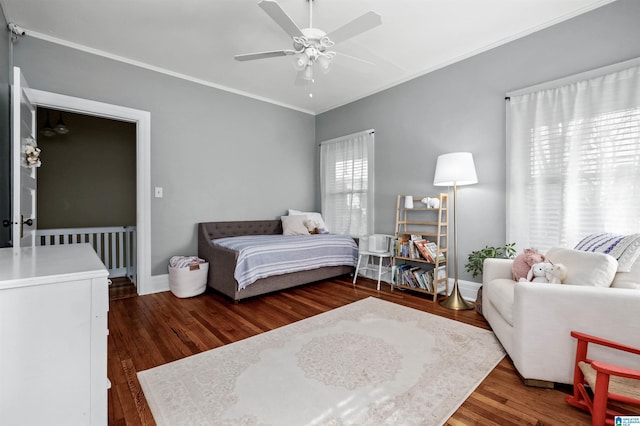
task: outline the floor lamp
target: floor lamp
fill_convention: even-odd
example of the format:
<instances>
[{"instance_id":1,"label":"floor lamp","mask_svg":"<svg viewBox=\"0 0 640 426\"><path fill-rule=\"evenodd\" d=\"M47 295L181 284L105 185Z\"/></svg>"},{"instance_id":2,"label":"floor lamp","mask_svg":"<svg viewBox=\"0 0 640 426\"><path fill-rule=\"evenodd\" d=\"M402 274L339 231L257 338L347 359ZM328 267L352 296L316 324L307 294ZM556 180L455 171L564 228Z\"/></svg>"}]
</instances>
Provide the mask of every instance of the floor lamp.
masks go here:
<instances>
[{"instance_id":1,"label":"floor lamp","mask_svg":"<svg viewBox=\"0 0 640 426\"><path fill-rule=\"evenodd\" d=\"M459 290L458 281L457 227L456 219L457 213L457 187L464 185L474 184L478 182L472 154L467 152L457 152L440 155L437 160L436 169L434 179L434 186L453 186L453 249L454 271L454 285L451 294L439 303L448 309L460 310L473 309L473 305L462 298Z\"/></svg>"}]
</instances>

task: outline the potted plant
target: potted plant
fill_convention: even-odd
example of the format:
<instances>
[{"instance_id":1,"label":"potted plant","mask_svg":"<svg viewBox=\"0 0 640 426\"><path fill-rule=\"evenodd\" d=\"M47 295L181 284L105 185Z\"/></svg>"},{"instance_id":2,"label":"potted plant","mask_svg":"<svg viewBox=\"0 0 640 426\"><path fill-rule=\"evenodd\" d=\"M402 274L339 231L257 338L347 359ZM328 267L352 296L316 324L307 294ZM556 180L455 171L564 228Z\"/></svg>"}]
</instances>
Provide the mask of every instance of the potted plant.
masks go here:
<instances>
[{"instance_id":1,"label":"potted plant","mask_svg":"<svg viewBox=\"0 0 640 426\"><path fill-rule=\"evenodd\" d=\"M484 261L487 258L506 258L510 259L514 257L516 252L515 247L515 243L509 243L498 247L486 246L483 249L471 252L468 256L468 261L465 265L465 271L472 273L472 276L475 277L482 274ZM476 312L482 315L482 287L479 287L476 299Z\"/></svg>"},{"instance_id":2,"label":"potted plant","mask_svg":"<svg viewBox=\"0 0 640 426\"><path fill-rule=\"evenodd\" d=\"M475 277L482 274L483 265L485 258L506 258L510 259L514 257L516 252L515 247L515 243L510 243L498 247L486 246L483 249L471 252L468 256L468 261L465 265L465 271L472 273L472 276Z\"/></svg>"}]
</instances>

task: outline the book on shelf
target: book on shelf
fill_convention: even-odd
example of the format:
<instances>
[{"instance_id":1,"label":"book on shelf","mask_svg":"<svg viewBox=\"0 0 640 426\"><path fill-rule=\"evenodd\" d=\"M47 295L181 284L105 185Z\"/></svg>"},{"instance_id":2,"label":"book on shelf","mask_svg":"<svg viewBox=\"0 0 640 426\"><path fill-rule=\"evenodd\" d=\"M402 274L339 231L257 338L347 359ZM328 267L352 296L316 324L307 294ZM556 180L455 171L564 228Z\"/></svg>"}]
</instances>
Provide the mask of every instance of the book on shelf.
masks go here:
<instances>
[{"instance_id":1,"label":"book on shelf","mask_svg":"<svg viewBox=\"0 0 640 426\"><path fill-rule=\"evenodd\" d=\"M432 289L431 271L429 271L421 269L419 273L419 277L421 284L421 285L424 290L431 291Z\"/></svg>"},{"instance_id":2,"label":"book on shelf","mask_svg":"<svg viewBox=\"0 0 640 426\"><path fill-rule=\"evenodd\" d=\"M435 243L431 242L427 244L426 243L425 247L429 253L429 255L433 260L430 262L435 263L437 259L438 262L443 262L445 261L445 257L443 252L439 251L437 246Z\"/></svg>"},{"instance_id":3,"label":"book on shelf","mask_svg":"<svg viewBox=\"0 0 640 426\"><path fill-rule=\"evenodd\" d=\"M404 236L400 236L397 238L396 245L396 256L405 257L404 254L406 250L407 245L406 245L408 240Z\"/></svg>"},{"instance_id":4,"label":"book on shelf","mask_svg":"<svg viewBox=\"0 0 640 426\"><path fill-rule=\"evenodd\" d=\"M392 268L392 279L394 284L405 285L406 285L406 277L405 273L410 267L411 266L406 264L403 264L399 265L394 265Z\"/></svg>"},{"instance_id":5,"label":"book on shelf","mask_svg":"<svg viewBox=\"0 0 640 426\"><path fill-rule=\"evenodd\" d=\"M424 271L419 267L415 267L410 269L411 272L413 276L413 280L417 287L421 288L426 290L427 288L421 276L422 276Z\"/></svg>"},{"instance_id":6,"label":"book on shelf","mask_svg":"<svg viewBox=\"0 0 640 426\"><path fill-rule=\"evenodd\" d=\"M411 241L415 247L416 251L419 256L406 256L404 257L418 258L422 258L430 263L436 263L436 259L439 262L444 262L445 258L444 254L438 248L436 244L425 239L421 239L412 241Z\"/></svg>"},{"instance_id":7,"label":"book on shelf","mask_svg":"<svg viewBox=\"0 0 640 426\"><path fill-rule=\"evenodd\" d=\"M404 271L408 269L410 266L406 264L402 264L400 265L394 265L392 268L392 282L395 284L403 284L404 282Z\"/></svg>"},{"instance_id":8,"label":"book on shelf","mask_svg":"<svg viewBox=\"0 0 640 426\"><path fill-rule=\"evenodd\" d=\"M422 279L422 269L420 268L412 268L412 272L414 276L414 278L419 288L427 290Z\"/></svg>"},{"instance_id":9,"label":"book on shelf","mask_svg":"<svg viewBox=\"0 0 640 426\"><path fill-rule=\"evenodd\" d=\"M412 274L410 270L405 270L404 272L403 270L402 280L401 284L414 288L418 287L416 286L414 281L412 278Z\"/></svg>"},{"instance_id":10,"label":"book on shelf","mask_svg":"<svg viewBox=\"0 0 640 426\"><path fill-rule=\"evenodd\" d=\"M418 254L415 245L414 240L409 240L408 244L408 248L409 256L407 257L413 258L411 259L417 258Z\"/></svg>"},{"instance_id":11,"label":"book on shelf","mask_svg":"<svg viewBox=\"0 0 640 426\"><path fill-rule=\"evenodd\" d=\"M413 266L406 264L402 264L400 265L394 265L392 271L393 283L396 285L419 289L432 292L434 287L434 269L425 269L421 267Z\"/></svg>"},{"instance_id":12,"label":"book on shelf","mask_svg":"<svg viewBox=\"0 0 640 426\"><path fill-rule=\"evenodd\" d=\"M436 289L436 293L441 293L445 291L447 286L447 274L446 265L440 265L438 268L433 270L432 272L435 277L433 281L435 284Z\"/></svg>"},{"instance_id":13,"label":"book on shelf","mask_svg":"<svg viewBox=\"0 0 640 426\"><path fill-rule=\"evenodd\" d=\"M411 237L404 236L398 237L397 241L396 250L396 256L413 259L420 259L421 256L415 244L416 240L413 239L414 235L409 236Z\"/></svg>"},{"instance_id":14,"label":"book on shelf","mask_svg":"<svg viewBox=\"0 0 640 426\"><path fill-rule=\"evenodd\" d=\"M429 251L427 250L426 246L429 242L429 241L425 239L421 239L419 240L415 240L414 243L418 251L423 258L429 262L434 263L434 261Z\"/></svg>"},{"instance_id":15,"label":"book on shelf","mask_svg":"<svg viewBox=\"0 0 640 426\"><path fill-rule=\"evenodd\" d=\"M445 265L440 265L437 270L437 271L436 275L438 280L442 279L446 279L447 277L446 268L448 267Z\"/></svg>"},{"instance_id":16,"label":"book on shelf","mask_svg":"<svg viewBox=\"0 0 640 426\"><path fill-rule=\"evenodd\" d=\"M428 242L425 246L425 248L428 253L431 262L434 263L438 255L437 252L437 247L435 243Z\"/></svg>"}]
</instances>

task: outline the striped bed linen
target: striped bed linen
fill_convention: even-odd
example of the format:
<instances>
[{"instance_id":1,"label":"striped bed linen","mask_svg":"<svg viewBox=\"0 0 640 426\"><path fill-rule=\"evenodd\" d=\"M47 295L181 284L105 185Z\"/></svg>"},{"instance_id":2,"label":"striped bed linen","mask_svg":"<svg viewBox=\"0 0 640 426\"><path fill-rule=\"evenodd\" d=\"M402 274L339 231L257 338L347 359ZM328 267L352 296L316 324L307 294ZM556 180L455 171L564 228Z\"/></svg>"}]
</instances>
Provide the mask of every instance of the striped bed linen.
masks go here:
<instances>
[{"instance_id":1,"label":"striped bed linen","mask_svg":"<svg viewBox=\"0 0 640 426\"><path fill-rule=\"evenodd\" d=\"M635 262L640 255L640 234L622 235L610 233L594 233L582 239L574 248L577 250L602 253L610 255L618 260L618 272L629 272Z\"/></svg>"},{"instance_id":2,"label":"striped bed linen","mask_svg":"<svg viewBox=\"0 0 640 426\"><path fill-rule=\"evenodd\" d=\"M330 234L317 234L313 235L297 235L293 236L275 235L258 235L229 237L211 240L213 244L239 252L234 276L239 285L239 289L243 289L257 280L271 276L320 268L325 266L356 265L358 248L352 237L346 235Z\"/></svg>"}]
</instances>

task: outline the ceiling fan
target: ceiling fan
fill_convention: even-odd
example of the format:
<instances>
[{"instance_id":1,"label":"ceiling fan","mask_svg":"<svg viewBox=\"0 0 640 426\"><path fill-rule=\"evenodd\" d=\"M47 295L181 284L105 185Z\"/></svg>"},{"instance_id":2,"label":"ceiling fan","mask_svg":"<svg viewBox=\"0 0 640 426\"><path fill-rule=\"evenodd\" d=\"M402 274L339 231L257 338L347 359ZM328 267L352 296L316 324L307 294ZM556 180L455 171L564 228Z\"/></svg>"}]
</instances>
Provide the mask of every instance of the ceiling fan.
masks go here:
<instances>
[{"instance_id":1,"label":"ceiling fan","mask_svg":"<svg viewBox=\"0 0 640 426\"><path fill-rule=\"evenodd\" d=\"M332 59L336 56L336 52L329 50L336 44L376 27L382 23L380 15L372 11L365 13L328 34L321 30L313 27L313 0L307 0L309 4L309 27L300 29L275 0L261 0L258 4L292 39L294 49L289 49L252 53L233 56L237 61L245 61L283 56L296 55L295 66L298 72L295 84L303 84L313 81L313 67L315 63L319 64L323 71L328 71Z\"/></svg>"}]
</instances>

